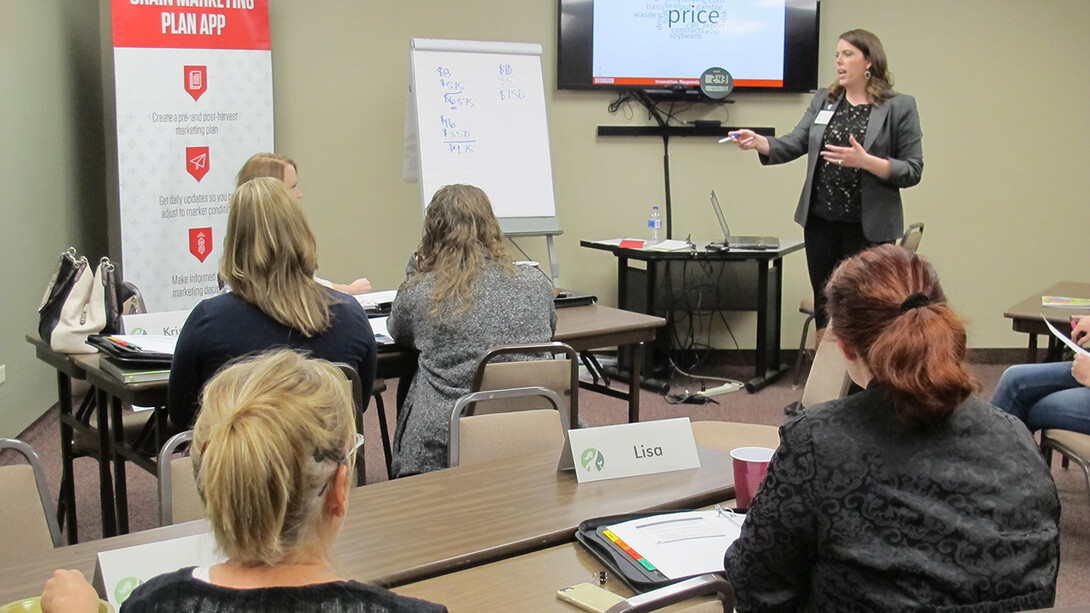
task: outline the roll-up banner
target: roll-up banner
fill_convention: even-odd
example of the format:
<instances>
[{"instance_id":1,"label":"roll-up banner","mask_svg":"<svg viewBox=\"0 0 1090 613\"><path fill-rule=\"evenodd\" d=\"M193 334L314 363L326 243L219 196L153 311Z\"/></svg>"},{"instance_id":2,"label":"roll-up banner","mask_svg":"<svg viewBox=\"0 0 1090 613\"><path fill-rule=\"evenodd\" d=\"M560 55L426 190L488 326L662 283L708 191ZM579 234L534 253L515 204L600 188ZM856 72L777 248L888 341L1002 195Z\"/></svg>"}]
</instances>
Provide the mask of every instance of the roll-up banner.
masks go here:
<instances>
[{"instance_id":1,"label":"roll-up banner","mask_svg":"<svg viewBox=\"0 0 1090 613\"><path fill-rule=\"evenodd\" d=\"M254 153L273 150L273 100L271 56L267 0L110 0L116 120L118 226L124 278L138 285L151 312L189 309L199 301L219 292L217 272L231 195L239 168Z\"/></svg>"}]
</instances>

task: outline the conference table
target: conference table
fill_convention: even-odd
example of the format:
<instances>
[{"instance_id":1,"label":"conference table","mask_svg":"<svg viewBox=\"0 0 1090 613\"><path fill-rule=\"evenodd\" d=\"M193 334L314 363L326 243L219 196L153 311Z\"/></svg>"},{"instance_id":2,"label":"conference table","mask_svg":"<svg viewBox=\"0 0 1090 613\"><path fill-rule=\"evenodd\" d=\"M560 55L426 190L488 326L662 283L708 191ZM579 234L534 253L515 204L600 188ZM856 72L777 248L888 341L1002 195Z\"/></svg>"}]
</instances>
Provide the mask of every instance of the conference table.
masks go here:
<instances>
[{"instance_id":1,"label":"conference table","mask_svg":"<svg viewBox=\"0 0 1090 613\"><path fill-rule=\"evenodd\" d=\"M733 498L732 460L727 452L698 446L701 468L579 484L573 472L557 472L558 453L546 452L444 470L355 488L350 495L348 513L333 550L336 568L347 577L393 587L570 542L579 523L585 519L623 513L698 508ZM0 557L0 603L37 594L53 569L75 567L91 577L98 552L205 532L209 524L200 520L58 548L41 554L11 555Z\"/></svg>"},{"instance_id":2,"label":"conference table","mask_svg":"<svg viewBox=\"0 0 1090 613\"><path fill-rule=\"evenodd\" d=\"M1046 360L1058 360L1062 346L1058 340L1053 337L1042 319L1042 315L1063 333L1070 333L1069 319L1074 315L1090 315L1090 310L1084 308L1050 307L1042 306L1041 300L1043 296L1057 296L1090 299L1090 283L1064 281L1053 285L1027 297L1004 311L1004 317L1012 320L1013 331L1028 334L1027 362L1037 362L1038 334L1048 337L1048 349Z\"/></svg>"},{"instance_id":3,"label":"conference table","mask_svg":"<svg viewBox=\"0 0 1090 613\"><path fill-rule=\"evenodd\" d=\"M35 333L25 335L27 342L34 346L37 357L57 370L62 453L65 458L71 458L73 432L82 429L98 437L99 448L108 450L99 463L100 490L104 535L110 536L128 531L125 461L132 461L146 470L154 471L154 463L146 453L125 443L121 427L124 404L160 407L148 416L158 426L148 431L158 449L167 433L165 410L167 391L166 382L126 383L100 368L100 354L68 355L55 352ZM629 352L634 362L641 363L645 342L655 339L655 329L665 324L665 319L599 305L589 305L557 309L557 326L553 339L566 342L579 352L614 346ZM398 378L416 372L417 352L394 345L378 352L377 378ZM627 389L616 389L604 383L580 381L581 388L626 400L630 422L639 421L640 368L632 368L627 381ZM75 417L71 399L71 381L75 379L86 379L93 387L97 405L109 409L96 411L97 421L92 430ZM60 497L66 524L75 527L74 487L71 481L71 470L65 470ZM76 532L73 528L69 533L69 543L77 542ZM109 470L113 460L113 475Z\"/></svg>"}]
</instances>

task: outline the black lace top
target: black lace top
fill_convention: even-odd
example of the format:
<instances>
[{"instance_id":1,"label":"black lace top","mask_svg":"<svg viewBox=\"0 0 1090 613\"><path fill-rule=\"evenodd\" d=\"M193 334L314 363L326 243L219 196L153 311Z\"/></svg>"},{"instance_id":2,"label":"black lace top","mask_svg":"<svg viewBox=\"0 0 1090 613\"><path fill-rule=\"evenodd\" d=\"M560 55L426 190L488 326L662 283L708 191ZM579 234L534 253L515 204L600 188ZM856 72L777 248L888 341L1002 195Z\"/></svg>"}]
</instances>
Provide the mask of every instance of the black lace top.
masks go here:
<instances>
[{"instance_id":1,"label":"black lace top","mask_svg":"<svg viewBox=\"0 0 1090 613\"><path fill-rule=\"evenodd\" d=\"M956 409L944 424L934 429L909 429L899 421L880 387L873 385L859 394L807 408L781 426L781 443L745 521L740 538L726 551L725 568L737 595L737 611L1017 611L1053 606L1059 558L1059 503L1051 474L1027 429L1013 417L975 397Z\"/></svg>"},{"instance_id":2,"label":"black lace top","mask_svg":"<svg viewBox=\"0 0 1090 613\"><path fill-rule=\"evenodd\" d=\"M844 167L820 158L815 169L810 210L812 215L831 221L848 222L860 222L862 218L862 169ZM824 132L822 150L829 144L836 146L850 146L849 136L854 136L861 145L864 140L872 106L868 104L852 105L845 98L835 111Z\"/></svg>"},{"instance_id":3,"label":"black lace top","mask_svg":"<svg viewBox=\"0 0 1090 613\"><path fill-rule=\"evenodd\" d=\"M247 589L236 589L213 585L192 576L193 567L189 567L170 573L160 575L135 589L121 607L121 613L171 612L176 613L241 613L245 612L290 613L442 613L447 610L444 606L396 594L382 588L353 581L340 581L295 587L282 587Z\"/></svg>"}]
</instances>

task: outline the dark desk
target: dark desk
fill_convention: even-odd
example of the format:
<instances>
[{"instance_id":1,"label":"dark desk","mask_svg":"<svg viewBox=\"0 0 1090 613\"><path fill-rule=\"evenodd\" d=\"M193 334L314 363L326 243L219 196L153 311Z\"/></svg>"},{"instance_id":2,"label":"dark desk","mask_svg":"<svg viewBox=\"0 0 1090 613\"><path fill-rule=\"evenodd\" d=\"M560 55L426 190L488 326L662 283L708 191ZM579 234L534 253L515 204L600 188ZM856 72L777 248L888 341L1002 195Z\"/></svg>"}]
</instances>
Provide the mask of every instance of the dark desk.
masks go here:
<instances>
[{"instance_id":1,"label":"dark desk","mask_svg":"<svg viewBox=\"0 0 1090 613\"><path fill-rule=\"evenodd\" d=\"M569 542L578 524L586 518L631 512L697 508L733 498L732 461L728 453L700 447L701 468L651 475L579 484L574 473L556 473L557 453L547 452L476 465L464 466L356 488L351 491L348 513L334 547L337 570L348 577L392 587ZM37 594L55 568L76 568L91 577L97 552L203 532L208 525L202 521L192 522L60 548L35 556L7 555L0 560L0 603Z\"/></svg>"},{"instance_id":2,"label":"dark desk","mask_svg":"<svg viewBox=\"0 0 1090 613\"><path fill-rule=\"evenodd\" d=\"M712 284L717 287L729 285L727 295L717 298L716 303L707 305L703 310L728 310L753 311L757 312L757 333L754 377L746 383L747 392L755 392L769 384L789 368L780 362L780 340L782 304L782 260L785 255L802 249L803 241L783 240L778 250L738 250L707 252L700 243L695 251L660 251L622 248L612 244L590 241L580 241L581 246L611 252L618 260L618 304L621 309L646 313L666 313L668 317L675 311L685 310L678 306L692 276L703 276L702 285L709 285L708 276L714 277ZM667 331L661 330L655 346L669 348ZM629 266L629 260L646 262L646 270ZM709 272L701 268L710 263L720 266L719 272ZM730 275L724 275L723 270L727 265L733 269Z\"/></svg>"},{"instance_id":3,"label":"dark desk","mask_svg":"<svg viewBox=\"0 0 1090 613\"><path fill-rule=\"evenodd\" d=\"M94 387L94 394L99 404L97 433L102 447L107 450L107 461L100 462L100 486L104 536L128 532L127 498L124 461L133 461L146 470L154 471L154 461L123 444L121 423L123 403L165 408L167 396L167 382L127 384L100 369L98 354L80 355L61 354L51 350L35 333L25 337L35 348L38 357L57 369L62 418L61 423L62 446L71 441L73 417L63 417L71 414L70 378L86 378ZM654 338L656 329L666 323L662 318L623 311L605 306L592 305L559 309L555 338L568 343L579 351L611 346L629 347L637 360L643 349L643 343ZM378 353L377 378L395 378L416 372L416 352L395 348ZM616 390L603 385L583 382L580 386L628 401L630 421L638 421L640 371L634 368L629 380L629 391ZM72 501L65 507L70 515L69 526L75 527L74 492L69 471L61 489L61 501ZM163 436L168 437L165 410L147 414L154 421L152 431L160 447ZM70 542L76 542L74 529L69 532ZM109 460L113 460L113 476L110 472Z\"/></svg>"},{"instance_id":4,"label":"dark desk","mask_svg":"<svg viewBox=\"0 0 1090 613\"><path fill-rule=\"evenodd\" d=\"M1012 329L1017 332L1029 334L1027 361L1031 363L1037 361L1038 335L1045 335L1048 339L1048 352L1045 360L1058 360L1062 346L1058 340L1054 338L1041 318L1042 313L1055 327L1064 332L1070 332L1069 321L1072 315L1090 315L1090 310L1086 309L1047 307L1041 306L1041 297L1046 295L1082 298L1090 298L1090 283L1072 282L1059 282L1029 297L1010 307L1004 312L1004 316L1012 320Z\"/></svg>"}]
</instances>

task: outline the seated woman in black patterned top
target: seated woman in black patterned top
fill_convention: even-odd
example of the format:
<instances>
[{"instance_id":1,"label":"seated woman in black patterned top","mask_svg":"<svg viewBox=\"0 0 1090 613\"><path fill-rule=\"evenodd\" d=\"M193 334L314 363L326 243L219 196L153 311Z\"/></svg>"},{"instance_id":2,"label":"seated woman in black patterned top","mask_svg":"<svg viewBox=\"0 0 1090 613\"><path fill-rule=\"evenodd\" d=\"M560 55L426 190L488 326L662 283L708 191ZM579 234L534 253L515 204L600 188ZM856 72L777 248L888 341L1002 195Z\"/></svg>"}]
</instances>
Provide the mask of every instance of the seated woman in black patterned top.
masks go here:
<instances>
[{"instance_id":1,"label":"seated woman in black patterned top","mask_svg":"<svg viewBox=\"0 0 1090 613\"><path fill-rule=\"evenodd\" d=\"M947 305L933 267L917 255L894 245L883 245L846 260L834 272L825 290L833 335L849 363L849 373L864 392L805 409L781 426L781 442L736 542L726 551L725 566L738 598L737 611L1017 611L1053 606L1059 557L1058 523L1059 505L1051 474L1023 423L970 394L977 385L965 366L966 334L962 323Z\"/></svg>"},{"instance_id":2,"label":"seated woman in black patterned top","mask_svg":"<svg viewBox=\"0 0 1090 613\"><path fill-rule=\"evenodd\" d=\"M344 579L331 565L331 548L347 512L356 454L362 439L356 437L353 402L340 369L326 361L308 358L287 349L233 363L216 375L204 389L192 445L197 486L217 542L228 561L209 567L190 567L160 575L137 587L122 605L122 612L168 611L184 613L241 612L445 613L443 606L393 593L383 588ZM78 571L57 571L43 591L42 604L46 613L98 611L97 595Z\"/></svg>"}]
</instances>

